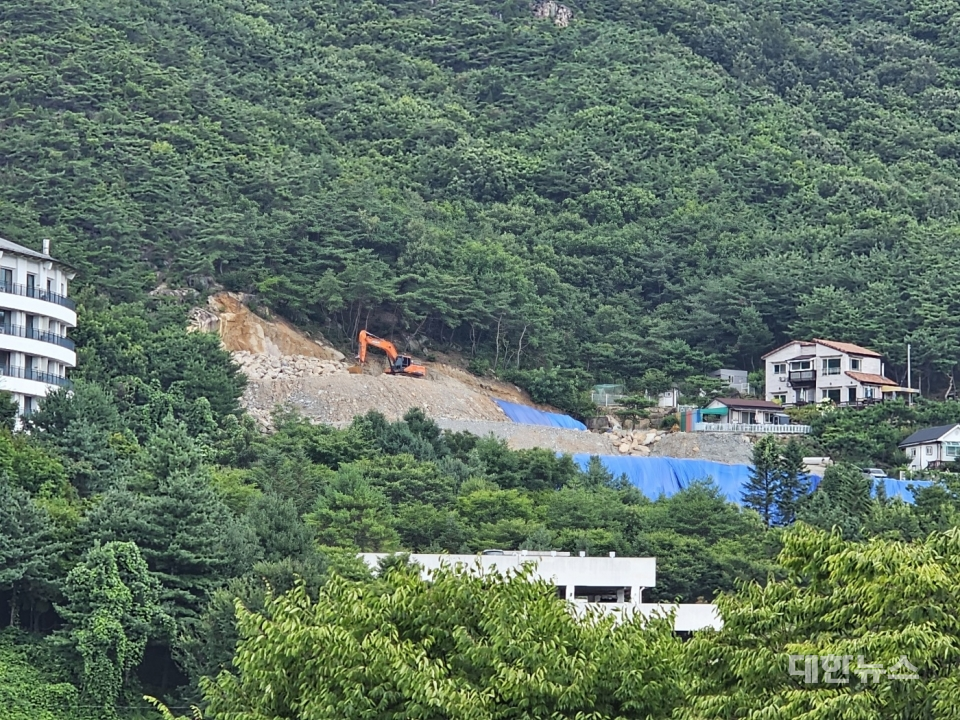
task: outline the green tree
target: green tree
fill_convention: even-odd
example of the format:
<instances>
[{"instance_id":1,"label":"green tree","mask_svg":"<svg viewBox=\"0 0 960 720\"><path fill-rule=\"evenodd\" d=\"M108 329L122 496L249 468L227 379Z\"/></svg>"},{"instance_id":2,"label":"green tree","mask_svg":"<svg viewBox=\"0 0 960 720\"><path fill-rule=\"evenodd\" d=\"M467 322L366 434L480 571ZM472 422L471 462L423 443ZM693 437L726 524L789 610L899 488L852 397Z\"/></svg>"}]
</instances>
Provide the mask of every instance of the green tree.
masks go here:
<instances>
[{"instance_id":1,"label":"green tree","mask_svg":"<svg viewBox=\"0 0 960 720\"><path fill-rule=\"evenodd\" d=\"M173 620L161 610L159 583L149 570L135 543L111 542L101 546L98 542L83 555L79 564L68 573L63 590L64 602L56 607L66 626L59 638L79 659L76 670L85 700L97 707L108 716L115 716L115 704L131 672L141 662L149 638L169 636L173 633Z\"/></svg>"},{"instance_id":2,"label":"green tree","mask_svg":"<svg viewBox=\"0 0 960 720\"><path fill-rule=\"evenodd\" d=\"M27 492L0 480L0 596L4 597L9 610L7 625L14 627L19 626L21 609L25 604L31 610L44 601L49 601L56 594L56 560L63 547L57 540L54 526L47 512L37 505Z\"/></svg>"},{"instance_id":3,"label":"green tree","mask_svg":"<svg viewBox=\"0 0 960 720\"><path fill-rule=\"evenodd\" d=\"M955 529L912 544L875 538L864 543L844 542L837 533L822 532L800 524L787 531L778 563L789 573L785 578L747 585L740 592L717 599L724 624L722 631L698 635L686 646L685 663L691 682L688 708L681 714L686 717L743 717L762 714L778 718L832 718L839 712L855 720L882 717L938 718L954 716L958 681L956 636L960 621L951 609L958 600L960 539ZM905 658L916 670L917 679L896 679L891 668ZM860 670L861 665L875 665L881 673ZM835 669L831 677L825 675L824 661ZM899 674L912 674L906 667Z\"/></svg>"},{"instance_id":4,"label":"green tree","mask_svg":"<svg viewBox=\"0 0 960 720\"><path fill-rule=\"evenodd\" d=\"M775 498L775 509L776 525L790 525L796 520L798 508L809 493L809 484L808 475L803 460L803 447L795 438L791 438L783 447L778 463Z\"/></svg>"},{"instance_id":5,"label":"green tree","mask_svg":"<svg viewBox=\"0 0 960 720\"><path fill-rule=\"evenodd\" d=\"M781 477L780 445L773 435L764 435L754 444L752 452L752 464L748 481L743 484L742 499L744 505L758 512L768 528L777 520L777 503Z\"/></svg>"},{"instance_id":6,"label":"green tree","mask_svg":"<svg viewBox=\"0 0 960 720\"><path fill-rule=\"evenodd\" d=\"M486 572L481 578L462 571L446 570L435 573L429 581L420 578L417 569L395 566L373 586L332 578L313 602L302 586L286 595L269 598L262 613L240 612L241 641L234 661L237 671L203 683L210 712L220 717L304 714L336 717L374 712L381 717L443 718L464 715L486 718L542 717L588 713L597 718L668 716L683 698L682 679L677 671L680 646L667 619L647 624L638 616L616 625L611 617L584 620L571 613L549 585L520 575L505 578Z\"/></svg>"}]
</instances>

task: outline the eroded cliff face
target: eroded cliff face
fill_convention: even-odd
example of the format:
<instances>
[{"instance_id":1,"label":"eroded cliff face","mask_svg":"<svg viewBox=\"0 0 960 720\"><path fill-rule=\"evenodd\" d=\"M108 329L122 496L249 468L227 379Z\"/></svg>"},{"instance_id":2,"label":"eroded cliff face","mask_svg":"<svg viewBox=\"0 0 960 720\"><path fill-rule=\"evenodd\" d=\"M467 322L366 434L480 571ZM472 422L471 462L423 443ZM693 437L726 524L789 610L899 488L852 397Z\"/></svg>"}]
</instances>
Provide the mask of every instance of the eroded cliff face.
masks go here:
<instances>
[{"instance_id":1,"label":"eroded cliff face","mask_svg":"<svg viewBox=\"0 0 960 720\"><path fill-rule=\"evenodd\" d=\"M294 326L282 318L266 319L256 314L245 305L243 296L235 293L222 292L210 297L206 306L193 308L190 314L190 328L197 331L216 332L221 338L224 348L231 352L242 352L278 358L288 356L299 356L337 362L345 359L343 353L325 344L323 339L310 339Z\"/></svg>"},{"instance_id":2,"label":"eroded cliff face","mask_svg":"<svg viewBox=\"0 0 960 720\"><path fill-rule=\"evenodd\" d=\"M573 11L568 7L552 0L541 0L532 4L535 17L543 19L552 19L555 24L560 27L567 27L573 18Z\"/></svg>"}]
</instances>

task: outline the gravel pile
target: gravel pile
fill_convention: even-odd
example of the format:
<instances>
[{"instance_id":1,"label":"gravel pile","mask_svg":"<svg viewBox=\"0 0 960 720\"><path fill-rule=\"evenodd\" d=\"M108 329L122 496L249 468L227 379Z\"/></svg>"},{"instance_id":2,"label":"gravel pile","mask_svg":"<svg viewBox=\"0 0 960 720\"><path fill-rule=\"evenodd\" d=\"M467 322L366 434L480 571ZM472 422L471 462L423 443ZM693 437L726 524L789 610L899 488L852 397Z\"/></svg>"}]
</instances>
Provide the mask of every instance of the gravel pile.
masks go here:
<instances>
[{"instance_id":1,"label":"gravel pile","mask_svg":"<svg viewBox=\"0 0 960 720\"><path fill-rule=\"evenodd\" d=\"M750 438L739 433L705 432L696 433L668 433L650 447L652 456L659 456L705 460L733 464L750 464L752 455L752 443Z\"/></svg>"},{"instance_id":2,"label":"gravel pile","mask_svg":"<svg viewBox=\"0 0 960 720\"><path fill-rule=\"evenodd\" d=\"M297 374L287 377L281 372L277 377L251 378L244 396L244 406L259 420L264 423L277 403L295 408L308 417L325 424L340 424L373 410L381 412L390 420L399 420L411 407L418 407L434 419L464 419L506 423L508 419L490 397L467 388L457 381L442 377L422 379L381 374L375 375L352 375L344 370L323 375Z\"/></svg>"},{"instance_id":3,"label":"gravel pile","mask_svg":"<svg viewBox=\"0 0 960 720\"><path fill-rule=\"evenodd\" d=\"M585 453L596 455L617 455L617 447L613 442L618 439L610 434L600 435L592 432L542 426L525 425L509 422L493 422L438 419L440 427L453 431L466 431L476 435L483 436L493 433L496 437L504 439L512 449L545 448L558 452L570 454Z\"/></svg>"}]
</instances>

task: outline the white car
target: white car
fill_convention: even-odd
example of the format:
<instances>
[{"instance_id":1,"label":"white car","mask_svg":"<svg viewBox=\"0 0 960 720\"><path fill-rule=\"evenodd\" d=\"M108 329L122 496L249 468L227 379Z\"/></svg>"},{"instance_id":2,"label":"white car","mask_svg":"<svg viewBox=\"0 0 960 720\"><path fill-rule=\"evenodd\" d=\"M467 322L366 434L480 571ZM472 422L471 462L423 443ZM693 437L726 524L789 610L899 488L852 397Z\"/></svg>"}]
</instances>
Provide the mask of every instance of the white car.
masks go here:
<instances>
[{"instance_id":1,"label":"white car","mask_svg":"<svg viewBox=\"0 0 960 720\"><path fill-rule=\"evenodd\" d=\"M878 480L887 478L887 473L881 469L877 468L861 468L864 475L874 480Z\"/></svg>"}]
</instances>

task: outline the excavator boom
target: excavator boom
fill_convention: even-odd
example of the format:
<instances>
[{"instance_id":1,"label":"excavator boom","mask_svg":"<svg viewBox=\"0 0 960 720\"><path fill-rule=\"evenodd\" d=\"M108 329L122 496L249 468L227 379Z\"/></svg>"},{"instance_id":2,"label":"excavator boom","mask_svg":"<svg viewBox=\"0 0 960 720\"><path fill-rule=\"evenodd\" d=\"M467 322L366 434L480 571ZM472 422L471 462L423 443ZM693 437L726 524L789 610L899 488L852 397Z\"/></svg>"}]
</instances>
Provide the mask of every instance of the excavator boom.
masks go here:
<instances>
[{"instance_id":1,"label":"excavator boom","mask_svg":"<svg viewBox=\"0 0 960 720\"><path fill-rule=\"evenodd\" d=\"M365 363L368 346L376 347L384 352L390 361L385 373L422 377L426 377L426 368L421 365L413 364L411 356L399 354L393 343L370 334L365 330L361 330L358 339L359 348L357 358L361 365Z\"/></svg>"}]
</instances>

